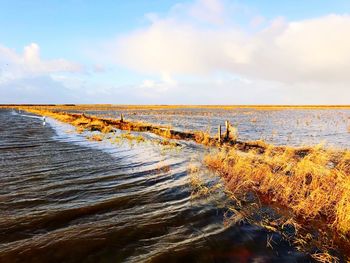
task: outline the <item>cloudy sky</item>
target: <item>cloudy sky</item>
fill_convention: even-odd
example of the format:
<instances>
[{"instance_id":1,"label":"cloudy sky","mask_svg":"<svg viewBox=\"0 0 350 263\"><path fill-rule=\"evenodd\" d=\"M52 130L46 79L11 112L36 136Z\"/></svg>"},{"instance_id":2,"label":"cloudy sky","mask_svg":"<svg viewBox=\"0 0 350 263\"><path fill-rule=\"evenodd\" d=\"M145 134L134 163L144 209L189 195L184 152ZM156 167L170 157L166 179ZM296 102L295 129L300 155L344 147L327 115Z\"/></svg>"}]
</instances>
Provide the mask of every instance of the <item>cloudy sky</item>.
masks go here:
<instances>
[{"instance_id":1,"label":"cloudy sky","mask_svg":"<svg viewBox=\"0 0 350 263\"><path fill-rule=\"evenodd\" d=\"M269 1L249 0L244 1L212 0L172 1L166 0L104 1L83 0L39 1L22 1L0 0L0 103L105 103L128 104L350 104L350 0Z\"/></svg>"}]
</instances>

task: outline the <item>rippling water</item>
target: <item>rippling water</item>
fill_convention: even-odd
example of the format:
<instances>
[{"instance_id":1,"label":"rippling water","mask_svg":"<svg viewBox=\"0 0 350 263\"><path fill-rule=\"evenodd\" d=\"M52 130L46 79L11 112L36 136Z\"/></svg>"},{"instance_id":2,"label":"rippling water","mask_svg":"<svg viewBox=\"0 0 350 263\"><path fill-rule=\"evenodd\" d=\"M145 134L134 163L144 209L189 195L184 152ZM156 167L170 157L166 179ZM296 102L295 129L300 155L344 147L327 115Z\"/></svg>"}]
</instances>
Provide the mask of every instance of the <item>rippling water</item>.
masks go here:
<instances>
[{"instance_id":1,"label":"rippling water","mask_svg":"<svg viewBox=\"0 0 350 263\"><path fill-rule=\"evenodd\" d=\"M131 109L108 111L87 111L87 113L103 116L117 118L122 112L127 119L136 120L141 120L152 123L170 125L179 130L195 130L210 131L212 135L217 133L218 124L224 126L225 120L229 120L238 129L239 139L244 141L249 140L257 140L262 139L270 143L277 145L292 145L297 146L318 144L321 142L329 146L340 148L350 148L350 109L295 109L273 110L239 109L228 110L222 109L178 108L180 109L147 109L145 110Z\"/></svg>"},{"instance_id":2,"label":"rippling water","mask_svg":"<svg viewBox=\"0 0 350 263\"><path fill-rule=\"evenodd\" d=\"M131 145L127 142L114 145L107 140L103 142L91 142L86 139L86 134L77 135L72 127L50 119L43 125L41 118L8 110L0 110L0 224L0 262L308 262L309 258L296 251L276 234L272 235L274 250L267 246L267 239L272 236L266 230L243 222L239 224L224 224L224 217L230 202L221 190L208 196L191 197L192 188L189 183L188 164L199 160L205 149L192 143L184 143L181 150L164 150L161 146L147 143ZM201 172L205 182L209 184L218 180L203 168Z\"/></svg>"}]
</instances>

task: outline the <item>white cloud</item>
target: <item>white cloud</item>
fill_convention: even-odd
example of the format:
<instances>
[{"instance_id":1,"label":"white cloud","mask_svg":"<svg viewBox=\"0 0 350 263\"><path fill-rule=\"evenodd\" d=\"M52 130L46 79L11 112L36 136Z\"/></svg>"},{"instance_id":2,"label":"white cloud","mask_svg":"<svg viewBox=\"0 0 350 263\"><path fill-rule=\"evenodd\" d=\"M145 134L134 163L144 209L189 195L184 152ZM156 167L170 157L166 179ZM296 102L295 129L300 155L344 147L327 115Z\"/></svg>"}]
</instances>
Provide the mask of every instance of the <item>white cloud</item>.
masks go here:
<instances>
[{"instance_id":1,"label":"white cloud","mask_svg":"<svg viewBox=\"0 0 350 263\"><path fill-rule=\"evenodd\" d=\"M221 1L215 0L196 0L189 8L189 14L198 20L214 24L223 24L225 20L224 13L225 15L224 9L224 5Z\"/></svg>"},{"instance_id":2,"label":"white cloud","mask_svg":"<svg viewBox=\"0 0 350 263\"><path fill-rule=\"evenodd\" d=\"M168 74L164 72L162 74L161 81L156 81L151 79L147 79L143 80L142 84L137 88L137 92L138 92L142 95L149 98L159 98L165 95L163 94L170 91L169 90L175 87L177 87L177 82Z\"/></svg>"},{"instance_id":3,"label":"white cloud","mask_svg":"<svg viewBox=\"0 0 350 263\"><path fill-rule=\"evenodd\" d=\"M228 104L261 103L299 103L303 104L316 103L349 103L350 91L349 87L350 75L347 71L350 67L350 15L333 14L299 21L289 21L283 17L277 17L269 21L261 15L246 9L235 2L222 0L197 0L193 2L179 3L172 7L166 15L154 13L146 14L148 25L123 35L99 49L92 51L92 68L83 75L75 74L84 71L79 64L63 59L45 59L41 57L38 44L33 43L25 47L22 53L0 45L0 102L36 102L36 97L40 97L40 102L55 102L56 95L63 100L90 103L190 103L198 104L223 103ZM121 73L110 64L117 64L135 71L122 70L128 74ZM238 17L245 16L246 25L237 25L234 20ZM121 81L117 80L122 74Z\"/></svg>"},{"instance_id":4,"label":"white cloud","mask_svg":"<svg viewBox=\"0 0 350 263\"><path fill-rule=\"evenodd\" d=\"M265 18L263 16L259 15L254 17L250 20L250 25L254 28L256 28L260 26L265 22Z\"/></svg>"},{"instance_id":5,"label":"white cloud","mask_svg":"<svg viewBox=\"0 0 350 263\"><path fill-rule=\"evenodd\" d=\"M101 73L106 71L106 69L104 65L100 64L95 64L93 68L93 72L97 73Z\"/></svg>"},{"instance_id":6,"label":"white cloud","mask_svg":"<svg viewBox=\"0 0 350 263\"><path fill-rule=\"evenodd\" d=\"M57 59L45 60L40 57L40 48L38 44L34 43L24 47L23 52L19 53L0 44L0 103L57 103L70 102L79 98L71 93L69 89L64 85L64 81L59 80L60 75L67 73L75 73L82 72L82 66L76 63L63 59Z\"/></svg>"},{"instance_id":7,"label":"white cloud","mask_svg":"<svg viewBox=\"0 0 350 263\"><path fill-rule=\"evenodd\" d=\"M242 32L235 29L215 30L198 29L192 25L183 23L170 19L154 21L148 28L136 31L120 39L117 45L116 52L116 61L139 71L149 73L157 73L165 71L171 74L201 74L223 69L228 68L235 64L239 65L248 63L255 48L256 43L252 41Z\"/></svg>"},{"instance_id":8,"label":"white cloud","mask_svg":"<svg viewBox=\"0 0 350 263\"><path fill-rule=\"evenodd\" d=\"M40 49L39 45L35 43L32 43L27 46L25 46L22 54L18 53L15 51L0 44L0 62L1 72L0 79L16 79L26 77L30 77L43 75L47 74L67 72L74 73L82 71L82 66L76 63L63 59L43 60L40 56Z\"/></svg>"},{"instance_id":9,"label":"white cloud","mask_svg":"<svg viewBox=\"0 0 350 263\"><path fill-rule=\"evenodd\" d=\"M287 27L282 34L278 35L275 39L276 47L279 48L291 65L296 66L302 77L310 79L333 80L350 80L350 76L347 69L350 65L350 15L329 15L329 16L302 21L289 23Z\"/></svg>"},{"instance_id":10,"label":"white cloud","mask_svg":"<svg viewBox=\"0 0 350 263\"><path fill-rule=\"evenodd\" d=\"M226 72L247 77L247 78L281 82L286 84L312 82L328 82L332 83L350 81L350 75L347 70L350 66L350 16L334 14L306 20L289 22L279 17L271 21L269 25L259 31L245 30L229 22L220 25L219 18L227 16L223 2L217 1L196 1L191 7L189 14L182 8L173 9L183 13L170 12L168 16L152 20L149 26L134 31L119 38L113 52L115 62L143 73L154 74L161 74L165 71L172 76L179 75L194 75L215 74L215 72ZM213 28L200 24L202 20L216 24ZM257 21L251 20L254 27L263 23L261 16Z\"/></svg>"}]
</instances>

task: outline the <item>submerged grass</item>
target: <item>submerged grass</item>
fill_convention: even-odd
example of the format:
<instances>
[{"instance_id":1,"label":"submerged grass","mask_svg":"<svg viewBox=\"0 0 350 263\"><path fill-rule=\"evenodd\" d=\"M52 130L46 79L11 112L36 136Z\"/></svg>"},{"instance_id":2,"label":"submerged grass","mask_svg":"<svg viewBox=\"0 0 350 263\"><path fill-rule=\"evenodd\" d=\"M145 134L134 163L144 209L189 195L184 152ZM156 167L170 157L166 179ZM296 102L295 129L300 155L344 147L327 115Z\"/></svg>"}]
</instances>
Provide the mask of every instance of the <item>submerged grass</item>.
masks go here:
<instances>
[{"instance_id":1,"label":"submerged grass","mask_svg":"<svg viewBox=\"0 0 350 263\"><path fill-rule=\"evenodd\" d=\"M191 182L189 182L193 189L193 190L191 193L191 197L194 198L204 195L206 195L208 194L210 190L205 184L203 180L200 176L199 171L199 167L192 164L190 164L188 168L189 180Z\"/></svg>"},{"instance_id":2,"label":"submerged grass","mask_svg":"<svg viewBox=\"0 0 350 263\"><path fill-rule=\"evenodd\" d=\"M350 151L325 150L320 144L305 151L294 148L286 147L284 149L271 146L267 147L263 153L252 150L244 153L231 148L226 148L205 157L205 162L208 167L218 172L223 178L227 187L236 198L243 199L251 193L255 193L258 198L263 202L285 207L292 211L292 219L307 225L308 231L318 230L318 237L311 236L322 246L330 245L334 240L342 246L350 244ZM313 255L314 259L324 262L334 262L335 258L325 252ZM301 241L299 246L303 247L310 243L306 238L299 235L295 242Z\"/></svg>"},{"instance_id":3,"label":"submerged grass","mask_svg":"<svg viewBox=\"0 0 350 263\"><path fill-rule=\"evenodd\" d=\"M94 134L92 135L87 137L89 140L94 141L102 141L103 139L102 135L100 134Z\"/></svg>"},{"instance_id":4,"label":"submerged grass","mask_svg":"<svg viewBox=\"0 0 350 263\"><path fill-rule=\"evenodd\" d=\"M291 209L293 216L288 219L296 227L301 221L304 225L317 221L320 232L332 230L334 236L338 236L349 245L350 234L350 151L325 150L322 146L295 148L283 146L276 147L261 141L241 142L234 136L223 141L210 136L209 132L181 132L173 130L169 127L138 122L133 122L88 116L81 114L74 114L35 108L21 108L36 114L53 117L58 120L72 124L81 132L86 129L103 133L107 133L116 129L141 132L145 131L153 133L165 138L164 145L177 146L177 143L168 139L177 139L190 140L209 146L218 146L222 149L205 157L205 162L208 167L218 172L223 178L229 191L236 200L242 200L251 192L257 193L261 200L268 203L278 204ZM211 191L203 183L197 172L196 168L190 168L190 183L195 190L195 195L207 194ZM313 254L314 259L325 262L334 261L331 255L322 252ZM310 235L300 235L295 241L296 246L306 246L310 241ZM125 138L138 141L143 141L143 137L138 138L126 132ZM280 222L279 226L272 226L275 230L291 223ZM264 223L263 226L267 229L271 228L271 224ZM236 134L235 130L230 134ZM319 222L323 222L320 226Z\"/></svg>"},{"instance_id":5,"label":"submerged grass","mask_svg":"<svg viewBox=\"0 0 350 263\"><path fill-rule=\"evenodd\" d=\"M240 149L245 151L251 149L263 150L264 146L258 141L247 142L237 141L237 132L234 126L229 127L230 131L230 136L227 138L223 138L220 140L216 137L211 137L209 131L204 132L202 131L177 131L168 126L156 125L143 122L120 120L108 118L103 118L95 116L80 114L68 113L60 111L54 111L43 109L39 109L36 107L19 107L18 109L24 110L42 116L48 116L61 121L74 125L80 133L85 130L98 131L104 133L108 133L115 129L140 132L148 132L153 133L166 139L185 140L191 140L203 145L210 146L233 145ZM173 142L168 144L174 144Z\"/></svg>"},{"instance_id":6,"label":"submerged grass","mask_svg":"<svg viewBox=\"0 0 350 263\"><path fill-rule=\"evenodd\" d=\"M234 149L224 149L217 153L206 156L205 162L209 167L214 169L220 173L224 178L229 189L234 193L241 194L252 190L261 194L269 200L290 207L296 215L305 219L324 218L331 227L349 238L350 233L350 151L339 152L326 150L319 146L311 148L304 157L293 148L287 148L277 151L272 147L266 149L264 153L259 153L251 150L246 153L242 153Z\"/></svg>"},{"instance_id":7,"label":"submerged grass","mask_svg":"<svg viewBox=\"0 0 350 263\"><path fill-rule=\"evenodd\" d=\"M142 122L128 121L104 118L93 116L88 116L84 114L77 114L62 112L57 112L43 109L31 108L22 108L19 109L43 116L48 116L63 122L69 123L75 126L80 133L85 130L98 131L104 133L108 133L115 129L140 132L150 132L160 136L166 139L177 139L192 140L207 145L216 145L217 139L212 137L207 133L199 131L193 132L186 132L176 131L167 126L156 125ZM174 146L178 146L178 144L165 139L164 145Z\"/></svg>"},{"instance_id":8,"label":"submerged grass","mask_svg":"<svg viewBox=\"0 0 350 263\"><path fill-rule=\"evenodd\" d=\"M116 143L120 142L124 139L128 140L131 143L141 143L147 141L143 136L132 134L131 131L141 132L145 131L154 133L164 138L165 139L150 139L150 141L156 144L162 145L164 149L175 149L181 147L181 144L169 139L178 139L182 137L169 128L171 127L153 125L142 122L130 122L123 120L119 120L104 118L93 116L88 116L84 114L76 114L61 112L55 112L43 109L31 108L25 108L21 107L20 109L39 115L51 117L57 120L68 123L76 127L77 133L83 133L85 130L101 132L98 134L88 135L87 138L92 141L101 141L106 138L105 134L112 132L116 129L122 130L127 132L116 135L112 141Z\"/></svg>"}]
</instances>

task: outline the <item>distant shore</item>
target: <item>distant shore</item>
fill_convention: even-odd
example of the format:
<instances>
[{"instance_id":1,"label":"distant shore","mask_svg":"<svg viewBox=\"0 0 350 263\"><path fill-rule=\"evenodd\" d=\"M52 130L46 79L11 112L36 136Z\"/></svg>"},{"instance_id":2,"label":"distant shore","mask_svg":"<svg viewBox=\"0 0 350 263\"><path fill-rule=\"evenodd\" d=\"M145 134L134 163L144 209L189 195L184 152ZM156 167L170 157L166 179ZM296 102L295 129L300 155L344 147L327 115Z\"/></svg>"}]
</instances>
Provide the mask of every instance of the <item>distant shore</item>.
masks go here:
<instances>
[{"instance_id":1,"label":"distant shore","mask_svg":"<svg viewBox=\"0 0 350 263\"><path fill-rule=\"evenodd\" d=\"M25 106L36 107L45 107L52 110L57 107L61 110L87 109L91 109L91 105L96 109L161 109L176 109L187 108L210 109L227 109L225 110L244 109L270 110L281 109L279 110L288 109L318 109L316 110L325 109L350 109L350 105L282 105L258 105L260 104L252 105L197 105L175 104L0 104L0 108L7 107Z\"/></svg>"}]
</instances>

